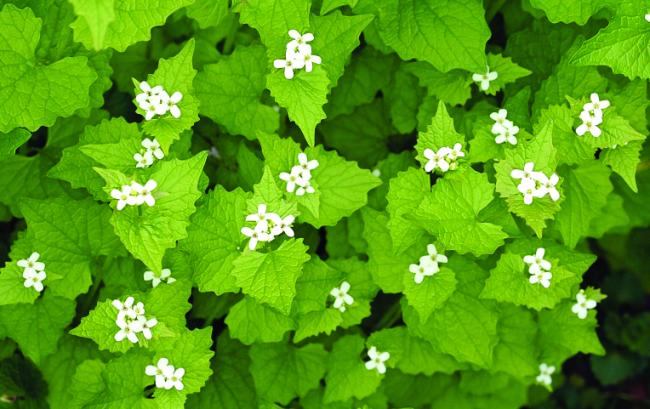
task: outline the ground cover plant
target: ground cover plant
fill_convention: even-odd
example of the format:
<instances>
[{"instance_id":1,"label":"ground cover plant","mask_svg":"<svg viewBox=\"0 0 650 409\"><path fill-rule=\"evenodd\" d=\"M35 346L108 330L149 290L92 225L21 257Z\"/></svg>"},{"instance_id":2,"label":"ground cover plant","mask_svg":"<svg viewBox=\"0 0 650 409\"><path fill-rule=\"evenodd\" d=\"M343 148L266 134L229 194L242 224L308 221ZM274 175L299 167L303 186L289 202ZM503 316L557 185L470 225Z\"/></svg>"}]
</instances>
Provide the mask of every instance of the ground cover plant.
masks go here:
<instances>
[{"instance_id":1,"label":"ground cover plant","mask_svg":"<svg viewBox=\"0 0 650 409\"><path fill-rule=\"evenodd\" d=\"M649 405L650 331L648 257L650 214L650 156L645 148L650 67L650 3L644 0L0 0L0 408L108 409L157 408L498 408L540 407L633 408Z\"/></svg>"}]
</instances>

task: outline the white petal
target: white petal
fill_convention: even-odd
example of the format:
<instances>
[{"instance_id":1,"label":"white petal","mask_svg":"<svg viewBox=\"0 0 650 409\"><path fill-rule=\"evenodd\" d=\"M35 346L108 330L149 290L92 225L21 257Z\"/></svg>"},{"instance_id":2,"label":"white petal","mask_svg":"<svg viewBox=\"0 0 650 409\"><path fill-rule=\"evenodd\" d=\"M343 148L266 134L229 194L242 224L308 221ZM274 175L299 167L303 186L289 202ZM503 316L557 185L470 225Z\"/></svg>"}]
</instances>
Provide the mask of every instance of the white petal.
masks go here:
<instances>
[{"instance_id":1,"label":"white petal","mask_svg":"<svg viewBox=\"0 0 650 409\"><path fill-rule=\"evenodd\" d=\"M289 67L285 67L284 70L284 75L286 79L292 79L294 76L293 68Z\"/></svg>"},{"instance_id":2,"label":"white petal","mask_svg":"<svg viewBox=\"0 0 650 409\"><path fill-rule=\"evenodd\" d=\"M275 68L279 69L280 68L285 68L287 64L287 61L283 59L276 59L273 64Z\"/></svg>"},{"instance_id":3,"label":"white petal","mask_svg":"<svg viewBox=\"0 0 650 409\"><path fill-rule=\"evenodd\" d=\"M181 116L181 112L178 106L174 105L169 108L169 110L170 114L175 118L180 118Z\"/></svg>"}]
</instances>

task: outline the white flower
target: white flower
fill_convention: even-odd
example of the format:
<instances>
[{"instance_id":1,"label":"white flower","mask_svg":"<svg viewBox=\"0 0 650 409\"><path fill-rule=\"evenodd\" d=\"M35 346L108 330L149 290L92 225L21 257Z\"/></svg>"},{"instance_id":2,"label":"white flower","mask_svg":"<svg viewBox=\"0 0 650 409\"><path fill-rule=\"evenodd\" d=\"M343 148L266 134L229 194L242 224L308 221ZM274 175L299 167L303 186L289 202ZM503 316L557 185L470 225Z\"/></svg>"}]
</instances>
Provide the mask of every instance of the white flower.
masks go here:
<instances>
[{"instance_id":1,"label":"white flower","mask_svg":"<svg viewBox=\"0 0 650 409\"><path fill-rule=\"evenodd\" d=\"M457 159L465 156L465 154L462 150L462 144L458 143L457 142L449 152L447 156L449 160L453 162L457 160Z\"/></svg>"},{"instance_id":2,"label":"white flower","mask_svg":"<svg viewBox=\"0 0 650 409\"><path fill-rule=\"evenodd\" d=\"M429 262L422 262L423 257L429 260L431 259L427 256L422 256L419 264L409 264L409 271L414 274L414 280L417 285L423 282L425 277L432 276L439 271L437 264L433 264Z\"/></svg>"},{"instance_id":3,"label":"white flower","mask_svg":"<svg viewBox=\"0 0 650 409\"><path fill-rule=\"evenodd\" d=\"M168 367L167 374L167 378L163 387L168 390L174 388L180 391L185 387L182 382L182 378L186 371L182 368L175 369L171 365L171 371Z\"/></svg>"},{"instance_id":4,"label":"white flower","mask_svg":"<svg viewBox=\"0 0 650 409\"><path fill-rule=\"evenodd\" d=\"M559 177L555 172L549 177L543 174L537 179L540 183L538 191L541 196L542 197L548 194L553 201L559 200L560 194L556 187L556 186L559 181Z\"/></svg>"},{"instance_id":5,"label":"white flower","mask_svg":"<svg viewBox=\"0 0 650 409\"><path fill-rule=\"evenodd\" d=\"M156 318L146 319L144 318L140 319L140 320L142 328L141 332L142 332L144 337L148 340L152 338L152 334L151 329L152 328L157 325L158 322Z\"/></svg>"},{"instance_id":6,"label":"white flower","mask_svg":"<svg viewBox=\"0 0 650 409\"><path fill-rule=\"evenodd\" d=\"M284 172L280 173L279 178L287 183L286 189L288 193L293 193L296 189L297 186L305 186L307 182L303 177L303 169L299 166L295 166L291 169L291 173Z\"/></svg>"},{"instance_id":7,"label":"white flower","mask_svg":"<svg viewBox=\"0 0 650 409\"><path fill-rule=\"evenodd\" d=\"M169 362L167 358L160 358L155 366L153 365L148 365L145 369L145 374L149 376L155 376L155 384L157 388L164 388L165 383L166 379L166 373L168 373Z\"/></svg>"},{"instance_id":8,"label":"white flower","mask_svg":"<svg viewBox=\"0 0 650 409\"><path fill-rule=\"evenodd\" d=\"M295 219L294 215L288 215L283 219L279 219L279 221L273 225L271 234L274 236L277 236L283 233L290 237L294 237L294 232L292 228L292 225Z\"/></svg>"},{"instance_id":9,"label":"white flower","mask_svg":"<svg viewBox=\"0 0 650 409\"><path fill-rule=\"evenodd\" d=\"M580 119L584 122L576 128L576 134L579 136L583 136L586 132L590 132L594 137L599 137L602 132L598 127L602 122L602 116L591 116L590 112L586 111L582 111L580 115Z\"/></svg>"},{"instance_id":10,"label":"white flower","mask_svg":"<svg viewBox=\"0 0 650 409\"><path fill-rule=\"evenodd\" d=\"M311 170L316 169L319 165L318 160L309 160L306 154L302 152L298 154L299 165L302 170L303 174L303 178L307 179L311 179Z\"/></svg>"},{"instance_id":11,"label":"white flower","mask_svg":"<svg viewBox=\"0 0 650 409\"><path fill-rule=\"evenodd\" d=\"M555 372L555 366L550 366L545 363L539 365L540 374L536 378L537 383L541 384L548 387L552 385L552 379L551 375Z\"/></svg>"},{"instance_id":12,"label":"white flower","mask_svg":"<svg viewBox=\"0 0 650 409\"><path fill-rule=\"evenodd\" d=\"M492 112L490 115L490 118L495 121L496 124L500 124L503 125L507 120L507 110L505 109L500 109L496 112Z\"/></svg>"},{"instance_id":13,"label":"white flower","mask_svg":"<svg viewBox=\"0 0 650 409\"><path fill-rule=\"evenodd\" d=\"M155 289L161 282L166 282L170 284L176 281L171 275L171 269L162 269L160 275L156 275L153 271L145 271L144 275L143 277L145 281L152 281L152 285Z\"/></svg>"},{"instance_id":14,"label":"white flower","mask_svg":"<svg viewBox=\"0 0 650 409\"><path fill-rule=\"evenodd\" d=\"M552 277L551 273L547 271L540 271L533 274L529 277L529 282L532 284L540 283L544 288L548 288L550 285L550 281Z\"/></svg>"},{"instance_id":15,"label":"white flower","mask_svg":"<svg viewBox=\"0 0 650 409\"><path fill-rule=\"evenodd\" d=\"M386 370L385 362L390 358L390 352L379 352L375 346L372 346L367 352L369 359L365 364L366 369L371 370L376 369L379 374L385 374Z\"/></svg>"},{"instance_id":16,"label":"white flower","mask_svg":"<svg viewBox=\"0 0 650 409\"><path fill-rule=\"evenodd\" d=\"M419 259L422 264L423 259L428 260L437 267L439 263L448 263L448 258L443 254L439 254L434 244L430 244L426 246L428 255Z\"/></svg>"},{"instance_id":17,"label":"white flower","mask_svg":"<svg viewBox=\"0 0 650 409\"><path fill-rule=\"evenodd\" d=\"M494 71L491 72L488 67L485 74L474 73L472 76L472 80L480 84L480 89L484 91L489 90L490 82L496 80L498 77L498 73Z\"/></svg>"},{"instance_id":18,"label":"white flower","mask_svg":"<svg viewBox=\"0 0 650 409\"><path fill-rule=\"evenodd\" d=\"M285 59L278 59L274 60L274 67L277 69L284 68L284 75L286 79L292 79L294 76L294 70L303 68L306 62L299 55L291 53L287 51Z\"/></svg>"},{"instance_id":19,"label":"white flower","mask_svg":"<svg viewBox=\"0 0 650 409\"><path fill-rule=\"evenodd\" d=\"M146 149L146 151L151 153L156 159L160 160L164 158L164 153L161 148L159 143L156 138L152 140L148 138L144 138L141 143L142 147Z\"/></svg>"},{"instance_id":20,"label":"white flower","mask_svg":"<svg viewBox=\"0 0 650 409\"><path fill-rule=\"evenodd\" d=\"M136 95L136 100L140 105L149 100L151 97L160 95L164 91L162 86L157 86L151 87L146 81L142 81L139 85L140 90L141 89L142 93Z\"/></svg>"},{"instance_id":21,"label":"white flower","mask_svg":"<svg viewBox=\"0 0 650 409\"><path fill-rule=\"evenodd\" d=\"M517 189L523 194L524 200L524 204L528 205L532 205L534 197L540 197L537 188L537 182L533 179L523 178L517 187Z\"/></svg>"},{"instance_id":22,"label":"white flower","mask_svg":"<svg viewBox=\"0 0 650 409\"><path fill-rule=\"evenodd\" d=\"M139 205L145 203L150 207L155 205L155 199L151 193L157 186L157 182L153 179L149 179L143 186L134 181L131 186L133 191L137 192L137 196L136 203Z\"/></svg>"},{"instance_id":23,"label":"white flower","mask_svg":"<svg viewBox=\"0 0 650 409\"><path fill-rule=\"evenodd\" d=\"M523 170L515 169L514 168L511 172L511 177L515 179L533 179L534 167L534 163L532 162L527 162L524 166Z\"/></svg>"},{"instance_id":24,"label":"white flower","mask_svg":"<svg viewBox=\"0 0 650 409\"><path fill-rule=\"evenodd\" d=\"M133 343L138 343L137 333L142 331L143 327L141 321L136 319L137 320L117 320L116 323L120 329L114 336L115 341L120 342L126 338Z\"/></svg>"},{"instance_id":25,"label":"white flower","mask_svg":"<svg viewBox=\"0 0 650 409\"><path fill-rule=\"evenodd\" d=\"M118 317L123 316L127 316L132 319L136 319L136 315L133 310L134 298L129 296L123 303L120 300L116 299L112 301L112 306L118 310Z\"/></svg>"},{"instance_id":26,"label":"white flower","mask_svg":"<svg viewBox=\"0 0 650 409\"><path fill-rule=\"evenodd\" d=\"M545 252L545 248L537 248L535 255L528 255L523 257L524 262L530 266L528 270L530 274L536 274L543 270L550 271L552 267L550 261L544 259Z\"/></svg>"},{"instance_id":27,"label":"white flower","mask_svg":"<svg viewBox=\"0 0 650 409\"><path fill-rule=\"evenodd\" d=\"M645 20L648 22L650 22L650 12L649 14L645 14Z\"/></svg>"},{"instance_id":28,"label":"white flower","mask_svg":"<svg viewBox=\"0 0 650 409\"><path fill-rule=\"evenodd\" d=\"M308 53L302 53L300 54L300 58L302 59L304 67L306 72L311 72L313 68L313 64L321 64L321 57L316 55L312 55L310 50Z\"/></svg>"},{"instance_id":29,"label":"white flower","mask_svg":"<svg viewBox=\"0 0 650 409\"><path fill-rule=\"evenodd\" d=\"M429 173L433 171L437 168L444 172L448 171L450 166L447 160L447 156L451 153L451 149L447 147L442 147L436 152L431 149L427 148L424 150L423 155L428 160L424 166L424 170Z\"/></svg>"},{"instance_id":30,"label":"white flower","mask_svg":"<svg viewBox=\"0 0 650 409\"><path fill-rule=\"evenodd\" d=\"M576 303L572 307L572 312L578 315L579 319L585 319L588 314L588 310L596 308L597 302L591 299L587 299L585 292L581 289L576 295Z\"/></svg>"},{"instance_id":31,"label":"white flower","mask_svg":"<svg viewBox=\"0 0 650 409\"><path fill-rule=\"evenodd\" d=\"M507 142L512 145L516 145L518 141L517 142L516 134L520 131L519 127L515 125L512 125L508 127L503 127L503 129L499 132L495 138L495 142L498 144L503 144L501 143Z\"/></svg>"},{"instance_id":32,"label":"white flower","mask_svg":"<svg viewBox=\"0 0 650 409\"><path fill-rule=\"evenodd\" d=\"M245 220L251 222L255 222L261 230L266 230L268 225L267 208L266 204L259 204L258 207L257 213L248 215Z\"/></svg>"},{"instance_id":33,"label":"white flower","mask_svg":"<svg viewBox=\"0 0 650 409\"><path fill-rule=\"evenodd\" d=\"M330 295L335 298L334 302L332 306L342 312L346 311L346 305L353 305L354 301L353 297L348 294L350 289L350 285L347 281L343 281L339 287L335 287L330 291Z\"/></svg>"},{"instance_id":34,"label":"white flower","mask_svg":"<svg viewBox=\"0 0 650 409\"><path fill-rule=\"evenodd\" d=\"M154 95L143 101L139 103L140 108L145 111L145 120L149 121L156 115L163 115L167 113L168 107L168 97L163 90L163 94Z\"/></svg>"},{"instance_id":35,"label":"white flower","mask_svg":"<svg viewBox=\"0 0 650 409\"><path fill-rule=\"evenodd\" d=\"M298 196L302 196L306 193L310 193L310 194L315 192L315 190L312 185L308 182L307 183L305 186L299 186L296 190L296 195Z\"/></svg>"},{"instance_id":36,"label":"white flower","mask_svg":"<svg viewBox=\"0 0 650 409\"><path fill-rule=\"evenodd\" d=\"M287 43L287 49L291 51L292 53L307 54L311 53L311 47L308 43L314 40L314 37L312 33L306 33L302 36L299 31L293 29L289 30L288 34L293 40Z\"/></svg>"},{"instance_id":37,"label":"white flower","mask_svg":"<svg viewBox=\"0 0 650 409\"><path fill-rule=\"evenodd\" d=\"M33 252L27 259L22 259L17 262L17 266L24 269L24 274L30 274L35 273L39 271L44 271L45 267L44 263L38 261L41 255L37 252Z\"/></svg>"},{"instance_id":38,"label":"white flower","mask_svg":"<svg viewBox=\"0 0 650 409\"><path fill-rule=\"evenodd\" d=\"M183 96L180 91L176 91L169 97L165 92L163 95L162 101L165 105L165 110L169 112L174 118L181 118L181 113L180 108L176 105L182 100Z\"/></svg>"},{"instance_id":39,"label":"white flower","mask_svg":"<svg viewBox=\"0 0 650 409\"><path fill-rule=\"evenodd\" d=\"M590 98L591 102L584 104L583 110L592 113L600 113L600 116L602 116L602 111L610 106L610 102L607 100L600 100L600 99L597 93L591 93ZM597 114L593 116L599 116Z\"/></svg>"},{"instance_id":40,"label":"white flower","mask_svg":"<svg viewBox=\"0 0 650 409\"><path fill-rule=\"evenodd\" d=\"M45 271L34 271L28 273L26 269L23 274L24 282L24 286L27 288L33 287L39 293L43 291L44 287L42 282L47 277Z\"/></svg>"},{"instance_id":41,"label":"white flower","mask_svg":"<svg viewBox=\"0 0 650 409\"><path fill-rule=\"evenodd\" d=\"M265 230L267 229L261 229L259 224L253 229L249 227L244 227L241 229L241 233L250 238L249 243L249 250L255 250L258 242L263 242L270 241L270 236Z\"/></svg>"},{"instance_id":42,"label":"white flower","mask_svg":"<svg viewBox=\"0 0 650 409\"><path fill-rule=\"evenodd\" d=\"M111 197L118 201L116 207L117 210L120 211L127 205L137 205L137 198L133 194L131 186L127 185L123 185L121 189L113 189L111 192Z\"/></svg>"},{"instance_id":43,"label":"white flower","mask_svg":"<svg viewBox=\"0 0 650 409\"><path fill-rule=\"evenodd\" d=\"M153 156L151 151L146 151L142 152L139 152L135 154L134 154L133 158L136 162L136 168L145 168L153 164L154 161Z\"/></svg>"}]
</instances>

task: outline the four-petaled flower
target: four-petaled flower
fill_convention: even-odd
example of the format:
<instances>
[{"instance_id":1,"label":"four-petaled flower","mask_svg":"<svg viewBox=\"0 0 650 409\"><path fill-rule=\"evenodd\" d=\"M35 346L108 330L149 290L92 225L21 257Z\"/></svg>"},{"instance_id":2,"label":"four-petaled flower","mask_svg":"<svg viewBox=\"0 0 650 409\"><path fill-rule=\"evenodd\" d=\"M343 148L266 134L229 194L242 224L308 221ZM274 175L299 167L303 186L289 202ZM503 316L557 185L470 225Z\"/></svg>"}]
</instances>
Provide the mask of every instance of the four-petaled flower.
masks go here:
<instances>
[{"instance_id":1,"label":"four-petaled flower","mask_svg":"<svg viewBox=\"0 0 650 409\"><path fill-rule=\"evenodd\" d=\"M489 67L487 67L486 73L482 74L478 73L474 73L472 76L472 81L479 83L481 91L486 91L489 89L490 83L498 78L498 73L495 71L490 71Z\"/></svg>"},{"instance_id":2,"label":"four-petaled flower","mask_svg":"<svg viewBox=\"0 0 650 409\"><path fill-rule=\"evenodd\" d=\"M409 271L414 274L414 280L416 284L422 283L425 277L432 276L440 271L439 263L448 263L448 258L443 254L439 254L434 244L429 244L427 247L427 255L421 256L418 264L413 264L409 265Z\"/></svg>"},{"instance_id":3,"label":"four-petaled flower","mask_svg":"<svg viewBox=\"0 0 650 409\"><path fill-rule=\"evenodd\" d=\"M154 161L153 156L150 152L144 151L140 151L142 152L135 153L133 157L133 158L136 162L136 168L145 168L153 164Z\"/></svg>"},{"instance_id":4,"label":"four-petaled flower","mask_svg":"<svg viewBox=\"0 0 650 409\"><path fill-rule=\"evenodd\" d=\"M372 370L376 369L379 374L386 374L386 369L385 363L390 357L390 352L382 352L378 351L376 347L372 346L367 353L369 360L365 362L365 366L367 370Z\"/></svg>"},{"instance_id":5,"label":"four-petaled flower","mask_svg":"<svg viewBox=\"0 0 650 409\"><path fill-rule=\"evenodd\" d=\"M174 388L180 391L184 388L182 381L185 372L184 368L176 368L170 364L168 358L160 358L155 366L153 365L148 365L145 369L145 373L146 375L155 377L155 384L157 388L169 390Z\"/></svg>"},{"instance_id":6,"label":"four-petaled flower","mask_svg":"<svg viewBox=\"0 0 650 409\"><path fill-rule=\"evenodd\" d=\"M250 250L255 250L259 242L271 242L279 235L283 233L289 237L293 237L294 233L292 225L296 217L292 215L288 215L283 218L277 214L272 212L267 212L267 208L266 204L259 204L257 212L246 216L246 222L254 222L256 226L252 227L245 226L241 228L241 233L250 239L248 246Z\"/></svg>"},{"instance_id":7,"label":"four-petaled flower","mask_svg":"<svg viewBox=\"0 0 650 409\"><path fill-rule=\"evenodd\" d=\"M595 137L599 137L602 133L601 129L597 126L603 123L603 110L610 106L610 102L607 100L601 100L597 93L592 93L590 96L590 102L583 105L583 109L580 114L580 118L583 123L576 128L576 135L581 136L588 132L590 133Z\"/></svg>"},{"instance_id":8,"label":"four-petaled flower","mask_svg":"<svg viewBox=\"0 0 650 409\"><path fill-rule=\"evenodd\" d=\"M335 299L332 307L337 309L342 312L345 312L346 308L346 305L353 305L354 301L353 297L348 294L350 289L350 285L347 281L343 281L339 287L335 287L330 291L330 295Z\"/></svg>"},{"instance_id":9,"label":"four-petaled flower","mask_svg":"<svg viewBox=\"0 0 650 409\"><path fill-rule=\"evenodd\" d=\"M180 108L176 105L184 98L180 91L173 92L171 97L163 87L159 85L152 87L145 81L139 83L140 92L135 98L139 108L145 111L145 120L152 120L156 115L161 116L165 115L169 113L175 118L180 118L181 114Z\"/></svg>"},{"instance_id":10,"label":"four-petaled flower","mask_svg":"<svg viewBox=\"0 0 650 409\"><path fill-rule=\"evenodd\" d=\"M533 203L534 198L542 198L549 194L551 200L556 201L560 199L560 194L556 187L560 177L554 173L548 178L543 172L538 172L534 171L534 162L527 162L522 169L513 169L510 177L521 180L517 187L518 191L523 194L525 204L529 205Z\"/></svg>"},{"instance_id":11,"label":"four-petaled flower","mask_svg":"<svg viewBox=\"0 0 650 409\"><path fill-rule=\"evenodd\" d=\"M517 140L516 135L519 131L519 127L513 124L513 122L507 119L507 109L499 109L499 111L491 113L489 117L496 122L492 125L491 131L495 136L495 143L500 144L507 142L512 145L517 145Z\"/></svg>"},{"instance_id":12,"label":"four-petaled flower","mask_svg":"<svg viewBox=\"0 0 650 409\"><path fill-rule=\"evenodd\" d=\"M438 151L434 151L430 148L426 148L423 152L423 156L428 160L423 168L427 172L431 172L439 168L442 172L446 172L450 167L447 158L451 151L450 147L441 147Z\"/></svg>"},{"instance_id":13,"label":"four-petaled flower","mask_svg":"<svg viewBox=\"0 0 650 409\"><path fill-rule=\"evenodd\" d=\"M29 274L25 272L23 274L24 282L24 286L27 288L33 287L36 291L40 293L44 288L43 282L47 276L45 271L37 271Z\"/></svg>"},{"instance_id":14,"label":"four-petaled flower","mask_svg":"<svg viewBox=\"0 0 650 409\"><path fill-rule=\"evenodd\" d=\"M552 379L551 375L555 372L555 366L550 366L545 363L541 363L539 367L540 374L536 378L536 382L547 387L550 387L552 383Z\"/></svg>"},{"instance_id":15,"label":"four-petaled flower","mask_svg":"<svg viewBox=\"0 0 650 409\"><path fill-rule=\"evenodd\" d=\"M542 270L551 271L552 265L549 261L544 259L545 249L540 247L541 248L537 248L535 255L528 255L523 257L523 261L527 264L529 264L528 270L530 274L535 274Z\"/></svg>"},{"instance_id":16,"label":"four-petaled flower","mask_svg":"<svg viewBox=\"0 0 650 409\"><path fill-rule=\"evenodd\" d=\"M40 255L38 252L34 252L26 259L22 259L17 262L17 266L23 268L23 272L22 276L24 280L24 287L28 288L32 288L39 293L43 291L44 287L43 282L47 277L45 270L45 265L43 262L39 262Z\"/></svg>"},{"instance_id":17,"label":"four-petaled flower","mask_svg":"<svg viewBox=\"0 0 650 409\"><path fill-rule=\"evenodd\" d=\"M576 295L576 303L572 307L572 312L576 314L581 319L585 319L588 314L588 310L593 309L597 306L597 302L595 300L589 299L587 297L584 290L580 288L580 291Z\"/></svg>"},{"instance_id":18,"label":"four-petaled flower","mask_svg":"<svg viewBox=\"0 0 650 409\"><path fill-rule=\"evenodd\" d=\"M145 281L151 281L154 288L158 286L162 282L166 282L167 284L171 284L177 280L171 276L171 270L167 268L166 269L162 269L159 275L156 274L152 271L145 271L143 277Z\"/></svg>"},{"instance_id":19,"label":"four-petaled flower","mask_svg":"<svg viewBox=\"0 0 650 409\"><path fill-rule=\"evenodd\" d=\"M286 190L290 193L294 193L298 196L302 196L306 193L314 193L315 189L311 184L311 180L312 176L311 171L315 169L319 166L319 162L315 159L309 160L306 154L302 152L298 154L298 160L299 164L292 167L289 173L285 172L280 173L279 178L287 183Z\"/></svg>"},{"instance_id":20,"label":"four-petaled flower","mask_svg":"<svg viewBox=\"0 0 650 409\"><path fill-rule=\"evenodd\" d=\"M294 76L294 70L298 70L304 68L307 73L313 71L313 64L321 64L322 61L320 57L312 54L312 49L309 42L313 41L314 37L311 33L302 34L296 30L292 29L288 33L292 40L287 43L285 53L285 59L276 59L273 64L276 69L283 69L285 78L291 80Z\"/></svg>"}]
</instances>

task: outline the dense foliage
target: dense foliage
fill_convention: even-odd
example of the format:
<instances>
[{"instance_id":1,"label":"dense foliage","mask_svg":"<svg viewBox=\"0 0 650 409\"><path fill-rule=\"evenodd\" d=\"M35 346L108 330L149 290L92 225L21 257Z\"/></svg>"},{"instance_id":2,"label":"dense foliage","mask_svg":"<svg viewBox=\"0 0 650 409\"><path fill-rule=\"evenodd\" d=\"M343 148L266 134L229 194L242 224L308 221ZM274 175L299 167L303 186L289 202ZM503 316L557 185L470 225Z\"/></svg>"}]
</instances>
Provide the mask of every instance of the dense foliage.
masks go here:
<instances>
[{"instance_id":1,"label":"dense foliage","mask_svg":"<svg viewBox=\"0 0 650 409\"><path fill-rule=\"evenodd\" d=\"M640 407L649 402L647 380L650 351L649 279L646 266L650 223L650 155L644 147L647 131L647 83L650 73L650 5L646 0L0 0L0 233L0 408L106 409L161 408L422 408L617 407Z\"/></svg>"}]
</instances>

